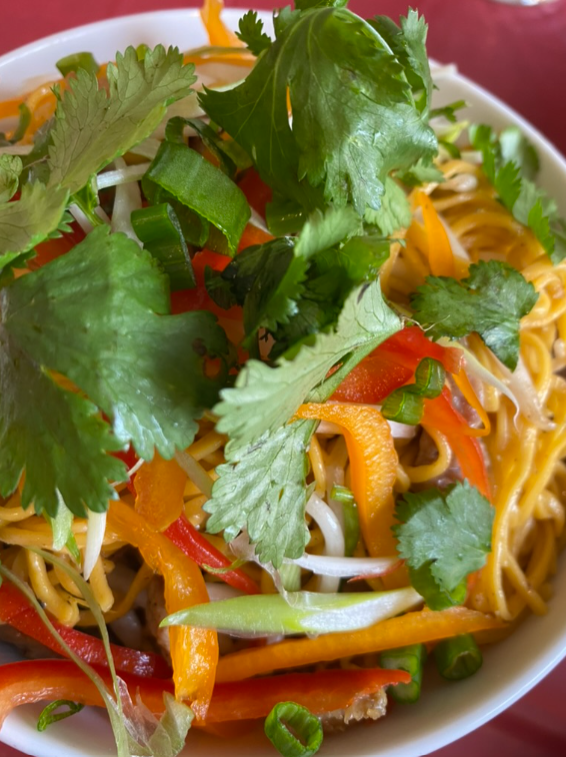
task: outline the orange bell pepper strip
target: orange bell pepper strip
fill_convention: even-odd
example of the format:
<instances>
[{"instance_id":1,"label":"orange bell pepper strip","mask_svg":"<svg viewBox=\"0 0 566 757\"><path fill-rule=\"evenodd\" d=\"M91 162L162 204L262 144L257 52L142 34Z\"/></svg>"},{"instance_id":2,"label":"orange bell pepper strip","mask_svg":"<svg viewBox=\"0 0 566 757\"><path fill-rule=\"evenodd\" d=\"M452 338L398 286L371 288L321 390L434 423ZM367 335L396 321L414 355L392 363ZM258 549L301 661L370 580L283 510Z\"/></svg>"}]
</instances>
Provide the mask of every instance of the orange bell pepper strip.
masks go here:
<instances>
[{"instance_id":1,"label":"orange bell pepper strip","mask_svg":"<svg viewBox=\"0 0 566 757\"><path fill-rule=\"evenodd\" d=\"M135 509L149 524L159 531L163 531L181 516L184 504L184 491L187 479L187 475L175 459L165 460L156 452L152 461L144 463L137 473L135 479L135 488L136 492Z\"/></svg>"},{"instance_id":2,"label":"orange bell pepper strip","mask_svg":"<svg viewBox=\"0 0 566 757\"><path fill-rule=\"evenodd\" d=\"M19 115L19 108L23 101L23 97L20 97L15 99L7 100L0 102L0 119L16 117Z\"/></svg>"},{"instance_id":3,"label":"orange bell pepper strip","mask_svg":"<svg viewBox=\"0 0 566 757\"><path fill-rule=\"evenodd\" d=\"M422 210L427 241L429 265L433 275L438 276L455 277L454 257L447 233L429 197L424 192L420 191L416 195L416 199Z\"/></svg>"},{"instance_id":4,"label":"orange bell pepper strip","mask_svg":"<svg viewBox=\"0 0 566 757\"><path fill-rule=\"evenodd\" d=\"M155 571L162 575L165 583L165 601L167 612L171 613L198 604L208 602L208 594L200 569L165 536L155 531L142 517L126 504L118 500L111 503L108 513L107 526L120 540L130 544L139 550L146 563ZM187 627L170 628L171 653L176 697L180 700L189 700L197 717L204 718L212 695L218 658L218 644L216 631Z\"/></svg>"},{"instance_id":5,"label":"orange bell pepper strip","mask_svg":"<svg viewBox=\"0 0 566 757\"><path fill-rule=\"evenodd\" d=\"M424 400L424 414L421 422L424 428L435 428L445 435L451 448L459 463L462 475L485 496L490 500L491 494L491 489L484 456L480 442L469 434L469 426L461 414L453 407L449 390L445 387L439 397Z\"/></svg>"},{"instance_id":6,"label":"orange bell pepper strip","mask_svg":"<svg viewBox=\"0 0 566 757\"><path fill-rule=\"evenodd\" d=\"M394 445L389 425L378 410L365 406L350 404L303 404L297 411L297 417L329 421L338 425L343 429L350 460L352 489L358 508L361 531L365 545L370 555L375 556L394 553L394 541L391 528L394 522L392 493L397 474L398 457Z\"/></svg>"},{"instance_id":7,"label":"orange bell pepper strip","mask_svg":"<svg viewBox=\"0 0 566 757\"><path fill-rule=\"evenodd\" d=\"M193 727L205 727L212 724L264 718L280 701L292 701L304 706L317 715L344 709L360 697L370 695L386 686L411 682L408 672L397 670L368 669L364 670L327 670L314 673L297 673L264 678L245 682L218 684L205 719L196 717ZM17 706L40 701L66 699L87 705L104 706L98 690L86 675L72 662L65 660L40 660L12 663L2 667L2 687L0 691L0 727L8 714ZM134 702L138 694L143 704L155 715L161 715L164 710L163 694L172 692L172 686L163 680L142 678L126 674L122 677ZM96 669L100 676L111 691L111 680L107 670Z\"/></svg>"},{"instance_id":8,"label":"orange bell pepper strip","mask_svg":"<svg viewBox=\"0 0 566 757\"><path fill-rule=\"evenodd\" d=\"M244 47L243 42L237 37L235 33L228 29L221 19L221 14L224 7L224 0L204 0L200 13L202 21L206 29L209 39L210 45L214 46L229 47Z\"/></svg>"},{"instance_id":9,"label":"orange bell pepper strip","mask_svg":"<svg viewBox=\"0 0 566 757\"><path fill-rule=\"evenodd\" d=\"M237 681L279 670L332 661L347 657L373 653L408 645L433 642L465 633L475 633L482 630L500 628L505 625L492 616L464 607L455 607L441 611L422 610L386 620L362 630L321 635L317 637L284 641L264 647L256 647L229 654L221 658L217 671L217 682Z\"/></svg>"},{"instance_id":10,"label":"orange bell pepper strip","mask_svg":"<svg viewBox=\"0 0 566 757\"><path fill-rule=\"evenodd\" d=\"M66 656L66 653L46 627L35 609L21 592L8 581L4 581L0 587L0 623L6 623L27 636L31 637L56 653ZM145 677L171 678L171 671L167 663L161 656L154 653L141 651L113 644L109 644L116 669L119 673L126 672ZM107 666L108 662L103 643L100 639L76 629L64 625L51 618L51 622L65 643L86 663Z\"/></svg>"}]
</instances>

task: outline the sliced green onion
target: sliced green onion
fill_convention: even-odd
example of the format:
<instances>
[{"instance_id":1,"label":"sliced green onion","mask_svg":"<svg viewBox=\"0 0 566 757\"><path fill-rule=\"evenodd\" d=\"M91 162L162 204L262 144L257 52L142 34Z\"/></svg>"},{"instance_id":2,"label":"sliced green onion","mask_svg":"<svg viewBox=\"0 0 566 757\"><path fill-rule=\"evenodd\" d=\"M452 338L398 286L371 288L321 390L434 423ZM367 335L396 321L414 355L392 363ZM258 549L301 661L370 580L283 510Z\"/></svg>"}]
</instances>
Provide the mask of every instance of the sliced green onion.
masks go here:
<instances>
[{"instance_id":1,"label":"sliced green onion","mask_svg":"<svg viewBox=\"0 0 566 757\"><path fill-rule=\"evenodd\" d=\"M212 603L197 605L168 616L161 622L161 627L188 625L200 628L208 628L251 637L260 635L279 634L288 635L310 633L314 634L339 632L360 629L396 615L422 603L422 598L411 586L405 588L382 592L320 593L301 591L292 592L285 597L278 594L241 596Z\"/></svg>"},{"instance_id":2,"label":"sliced green onion","mask_svg":"<svg viewBox=\"0 0 566 757\"><path fill-rule=\"evenodd\" d=\"M404 389L396 389L384 400L381 410L383 417L389 420L410 425L415 425L419 424L422 418L424 410L423 398Z\"/></svg>"},{"instance_id":3,"label":"sliced green onion","mask_svg":"<svg viewBox=\"0 0 566 757\"><path fill-rule=\"evenodd\" d=\"M283 757L310 757L318 751L323 741L323 730L320 720L307 709L293 702L282 702L275 706L265 720L264 730L266 735Z\"/></svg>"},{"instance_id":4,"label":"sliced green onion","mask_svg":"<svg viewBox=\"0 0 566 757\"><path fill-rule=\"evenodd\" d=\"M69 55L57 61L56 66L64 78L70 73L75 73L81 68L91 75L96 76L99 70L99 66L94 57L90 52L82 52Z\"/></svg>"},{"instance_id":5,"label":"sliced green onion","mask_svg":"<svg viewBox=\"0 0 566 757\"><path fill-rule=\"evenodd\" d=\"M37 723L37 731L44 731L50 725L54 723L67 718L79 712L84 708L83 704L74 702L70 700L61 699L51 703L42 710ZM67 707L67 710L59 713L53 712L62 707Z\"/></svg>"},{"instance_id":6,"label":"sliced green onion","mask_svg":"<svg viewBox=\"0 0 566 757\"><path fill-rule=\"evenodd\" d=\"M172 207L168 203L164 203L139 209L132 212L131 217L132 225L136 234L153 257L160 263L162 268L169 278L171 291L175 291L193 288L196 283L188 250L179 221Z\"/></svg>"},{"instance_id":7,"label":"sliced green onion","mask_svg":"<svg viewBox=\"0 0 566 757\"><path fill-rule=\"evenodd\" d=\"M354 496L351 490L346 487L338 485L334 485L331 491L331 499L341 503L354 503Z\"/></svg>"},{"instance_id":8,"label":"sliced green onion","mask_svg":"<svg viewBox=\"0 0 566 757\"><path fill-rule=\"evenodd\" d=\"M388 693L396 701L403 703L415 703L420 697L423 669L427 654L425 644L416 644L390 650L382 653L380 657L380 666L387 669L402 670L408 672L413 680L407 684L400 684L390 688Z\"/></svg>"},{"instance_id":9,"label":"sliced green onion","mask_svg":"<svg viewBox=\"0 0 566 757\"><path fill-rule=\"evenodd\" d=\"M184 145L170 142L164 142L143 179L142 186L146 197L154 204L162 202L170 195L211 227L207 242L209 248L222 253L234 255L245 227L251 215L250 209L244 194L222 171L211 164L200 154Z\"/></svg>"},{"instance_id":10,"label":"sliced green onion","mask_svg":"<svg viewBox=\"0 0 566 757\"><path fill-rule=\"evenodd\" d=\"M431 358L424 358L419 364L415 372L415 385L407 388L420 396L432 399L440 395L444 386L446 375L446 371L440 362Z\"/></svg>"},{"instance_id":11,"label":"sliced green onion","mask_svg":"<svg viewBox=\"0 0 566 757\"><path fill-rule=\"evenodd\" d=\"M349 502L343 502L344 533L345 545L345 553L346 557L352 557L360 538L360 527L358 510L355 502L351 501Z\"/></svg>"},{"instance_id":12,"label":"sliced green onion","mask_svg":"<svg viewBox=\"0 0 566 757\"><path fill-rule=\"evenodd\" d=\"M189 126L197 132L205 145L215 156L218 160L222 171L231 178L235 176L237 167L233 160L225 153L222 147L223 141L210 125L199 119L184 118L179 116L170 119L167 124L165 132L165 139L171 142L185 145L184 134L184 127Z\"/></svg>"},{"instance_id":13,"label":"sliced green onion","mask_svg":"<svg viewBox=\"0 0 566 757\"><path fill-rule=\"evenodd\" d=\"M433 399L441 394L444 385L446 374L445 370L441 363L431 358L424 358L418 365L415 371L415 383L401 387L395 390L383 401L381 413L385 419L409 425L417 425L421 421L424 410L423 398Z\"/></svg>"},{"instance_id":14,"label":"sliced green onion","mask_svg":"<svg viewBox=\"0 0 566 757\"><path fill-rule=\"evenodd\" d=\"M434 656L437 667L441 676L449 680L462 680L473 675L481 668L483 661L482 653L471 634L464 634L445 640L438 643L434 650Z\"/></svg>"},{"instance_id":15,"label":"sliced green onion","mask_svg":"<svg viewBox=\"0 0 566 757\"><path fill-rule=\"evenodd\" d=\"M14 145L23 138L31 120L31 112L25 103L21 103L19 106L19 120L18 125L10 139L7 138L5 133L0 132L0 146Z\"/></svg>"}]
</instances>

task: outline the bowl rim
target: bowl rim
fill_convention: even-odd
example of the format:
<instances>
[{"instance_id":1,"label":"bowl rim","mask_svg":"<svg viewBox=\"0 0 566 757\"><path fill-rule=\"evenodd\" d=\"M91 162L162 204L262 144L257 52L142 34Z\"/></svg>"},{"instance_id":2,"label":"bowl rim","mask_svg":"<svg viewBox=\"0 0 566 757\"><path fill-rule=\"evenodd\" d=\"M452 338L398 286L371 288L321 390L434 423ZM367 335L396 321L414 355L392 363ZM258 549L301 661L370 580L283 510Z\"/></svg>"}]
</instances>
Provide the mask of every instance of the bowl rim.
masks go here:
<instances>
[{"instance_id":1,"label":"bowl rim","mask_svg":"<svg viewBox=\"0 0 566 757\"><path fill-rule=\"evenodd\" d=\"M425 731L416 738L409 734L400 745L388 748L387 757L415 757L443 747L470 733L496 716L515 702L542 680L566 655L566 630L550 646L533 655L521 674L516 674L494 693L490 690L481 706L476 706L469 712L460 713L455 719L429 731ZM0 91L2 87L3 68L27 57L92 34L103 34L111 28L121 29L132 23L152 24L159 20L180 19L200 23L199 7L175 8L122 15L85 24L52 34L0 55ZM566 191L566 159L552 143L520 114L486 89L456 71L446 76L463 88L467 89L490 107L497 110L502 119L518 126L533 142L547 165L556 169L562 178ZM9 718L0 732L0 741L17 749L29 748L29 742L22 744L18 734L21 727ZM224 17L230 27L235 28L238 19L245 12L245 8L232 8L224 10ZM259 10L259 17L271 24L271 15L270 11ZM330 749L327 754L337 756L344 753ZM529 617L522 625L530 623L538 618ZM370 755L368 751L360 751L358 755ZM566 557L561 560L563 573ZM566 212L565 198L561 203ZM554 615L560 611L556 607Z\"/></svg>"}]
</instances>

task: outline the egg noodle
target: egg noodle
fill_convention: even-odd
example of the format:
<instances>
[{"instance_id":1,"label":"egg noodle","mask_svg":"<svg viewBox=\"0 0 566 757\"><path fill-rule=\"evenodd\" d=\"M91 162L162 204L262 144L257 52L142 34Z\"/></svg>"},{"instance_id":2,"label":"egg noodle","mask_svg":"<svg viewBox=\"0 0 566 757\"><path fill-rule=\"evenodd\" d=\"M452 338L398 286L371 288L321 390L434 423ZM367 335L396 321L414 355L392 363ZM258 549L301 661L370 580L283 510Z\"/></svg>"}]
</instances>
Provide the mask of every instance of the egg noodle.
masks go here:
<instances>
[{"instance_id":1,"label":"egg noodle","mask_svg":"<svg viewBox=\"0 0 566 757\"><path fill-rule=\"evenodd\" d=\"M563 546L566 499L566 310L566 260L553 264L532 231L519 223L500 201L482 168L481 154L466 146L457 159L442 150L435 164L445 178L408 190L413 221L399 233L379 276L384 294L403 314L409 314L411 297L430 275L450 275L464 280L472 263L497 260L509 264L533 284L539 299L520 325L520 358L513 374L474 332L458 342L446 340L442 347L464 352L465 368L445 379L456 407L467 422L465 433L486 463L489 499L495 511L490 552L485 566L468 577L465 607L496 619L471 629L479 643L496 642L508 635L529 612L540 616L548 612L559 552ZM55 551L52 521L21 505L24 478L15 492L0 503L0 563L31 589L45 611L62 625L92 631L97 618L72 577L59 564L50 564L38 550L58 555L71 567L74 548L85 562L90 521L74 516L67 546ZM146 560L111 517L116 505L112 503L106 525L87 582L114 636L127 647L158 650L175 663L174 637L156 627L172 608L163 600L163 585L155 582L156 563ZM370 644L349 648L344 634L344 651L309 651L312 639L282 640L272 634L267 644L227 634L221 636L217 682L242 680L258 674L293 671L308 664L309 670L369 668L378 664L378 653L395 645L397 629L410 628L415 612L385 620ZM337 490L357 492L350 430L324 417L308 445L307 555L343 558L346 554L347 524ZM390 424L397 460L393 488L383 507L381 549L378 554L358 532L349 557L379 557L395 554L393 499L406 493L447 486L465 477L466 453L458 455L447 432L423 420L417 425ZM225 458L226 436L216 429L217 417L208 410L199 422L198 434L182 459L182 513L206 542L243 573L266 595L277 595L281 575L227 543L221 534L208 533L206 504ZM250 70L255 59L220 22L221 3L205 2L204 17L212 46L186 54L212 87L225 85L225 65ZM12 152L23 154L42 125L53 116L58 102L50 82L19 99L0 104L0 118L14 117L24 102L32 117L24 138ZM388 572L361 577L368 593L410 586L408 567L397 561ZM298 589L308 592L339 592L342 578L301 568ZM132 482L114 484L121 504L145 517L132 474ZM220 569L209 569L204 558L204 579L211 599L226 589ZM423 631L407 638L430 646L451 632ZM140 164L144 156L134 150L125 155L127 165ZM172 520L157 527L163 532Z\"/></svg>"}]
</instances>

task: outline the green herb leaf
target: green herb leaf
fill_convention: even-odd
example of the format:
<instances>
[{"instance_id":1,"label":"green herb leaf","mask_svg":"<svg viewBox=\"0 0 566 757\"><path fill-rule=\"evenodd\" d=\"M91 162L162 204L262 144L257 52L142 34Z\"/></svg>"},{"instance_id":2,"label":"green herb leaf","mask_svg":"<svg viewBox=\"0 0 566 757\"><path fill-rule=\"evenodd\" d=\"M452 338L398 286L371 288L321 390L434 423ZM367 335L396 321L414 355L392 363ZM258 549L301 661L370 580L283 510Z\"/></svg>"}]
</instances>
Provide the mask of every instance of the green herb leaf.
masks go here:
<instances>
[{"instance_id":1,"label":"green herb leaf","mask_svg":"<svg viewBox=\"0 0 566 757\"><path fill-rule=\"evenodd\" d=\"M0 271L17 260L21 262L34 254L33 247L52 235L58 235L57 228L66 225L65 209L69 193L65 189L48 188L42 183L24 184L20 199L13 202L6 202L0 205Z\"/></svg>"},{"instance_id":2,"label":"green herb leaf","mask_svg":"<svg viewBox=\"0 0 566 757\"><path fill-rule=\"evenodd\" d=\"M262 52L270 47L272 43L271 38L263 30L263 21L257 17L257 12L250 10L239 20L239 31L235 33L246 45L247 47L254 55L259 56Z\"/></svg>"},{"instance_id":3,"label":"green herb leaf","mask_svg":"<svg viewBox=\"0 0 566 757\"><path fill-rule=\"evenodd\" d=\"M49 147L50 186L63 186L73 193L84 187L95 174L114 159L150 135L164 117L169 104L189 94L196 78L193 74L194 68L192 64L183 65L183 55L175 48L165 49L159 45L152 51L148 51L142 61L138 60L135 48L129 47L124 54L117 54L116 64L109 64L107 69L108 91L99 87L95 76L81 68L58 104Z\"/></svg>"},{"instance_id":4,"label":"green herb leaf","mask_svg":"<svg viewBox=\"0 0 566 757\"><path fill-rule=\"evenodd\" d=\"M308 212L328 201L342 206L351 200L357 212L362 216L367 206L378 209L383 195L385 178L392 170L409 168L421 157L432 157L437 151L436 138L427 123L428 83L422 24L411 17L401 35L402 61L394 55L389 46L372 26L344 8L317 7L302 11L283 10L276 18L276 40L261 57L243 84L229 91L206 91L199 97L206 112L241 144L254 161L263 179L285 199L292 199ZM408 76L419 79L425 91L423 102L416 107ZM290 95L293 119L290 125L287 104L287 91Z\"/></svg>"},{"instance_id":5,"label":"green herb leaf","mask_svg":"<svg viewBox=\"0 0 566 757\"><path fill-rule=\"evenodd\" d=\"M406 228L410 225L412 218L411 208L404 191L390 176L385 179L385 191L379 211L367 208L364 217L366 223L377 226L383 235L388 236L401 229Z\"/></svg>"},{"instance_id":6,"label":"green herb leaf","mask_svg":"<svg viewBox=\"0 0 566 757\"><path fill-rule=\"evenodd\" d=\"M227 463L216 468L219 477L214 484L211 498L203 507L211 515L206 524L210 533L224 532L225 540L231 540L243 529L247 529L250 541L256 544L256 552L261 560L279 567L284 557L297 558L303 553L309 534L304 518L307 496L305 481L307 466L306 451L316 423L311 421L298 421L266 434L253 445L244 446L231 452L227 449Z\"/></svg>"},{"instance_id":7,"label":"green herb leaf","mask_svg":"<svg viewBox=\"0 0 566 757\"><path fill-rule=\"evenodd\" d=\"M25 464L27 472L23 498L24 506L30 502L55 514L58 489L69 510L84 515L83 501L91 510L105 510L113 493L106 481L124 478L124 465L104 454L132 441L140 457L151 459L155 446L164 457L171 457L176 448L183 449L192 441L202 409L213 405L227 372L223 370L212 380L206 374L207 357L226 357L227 340L210 313L198 312L169 316L169 297L166 277L159 272L153 259L123 234L111 234L102 226L66 255L16 281L3 290L1 339L3 343L0 401L3 405L0 424L0 489L5 494L14 489ZM96 414L96 408L80 396L59 389L45 371L58 371L72 380L111 420L116 438L110 436L109 428ZM39 398L37 402L29 403L29 397Z\"/></svg>"},{"instance_id":8,"label":"green herb leaf","mask_svg":"<svg viewBox=\"0 0 566 757\"><path fill-rule=\"evenodd\" d=\"M451 123L456 123L457 121L456 111L466 108L469 104L464 100L459 100L442 107L431 109L429 116L431 120L435 118L443 117Z\"/></svg>"},{"instance_id":9,"label":"green herb leaf","mask_svg":"<svg viewBox=\"0 0 566 757\"><path fill-rule=\"evenodd\" d=\"M445 336L460 338L474 331L480 335L486 344L503 363L513 371L516 367L519 355L519 337L520 319L528 314L536 303L538 296L532 283L526 281L520 273L506 263L492 260L471 265L468 278L461 281L446 277L427 277L426 283L417 289L411 300L416 320L428 329L427 333L435 339Z\"/></svg>"},{"instance_id":10,"label":"green herb leaf","mask_svg":"<svg viewBox=\"0 0 566 757\"><path fill-rule=\"evenodd\" d=\"M7 154L2 154L0 157L0 204L9 202L18 189L19 179L21 173L23 169L23 163L19 156Z\"/></svg>"},{"instance_id":11,"label":"green herb leaf","mask_svg":"<svg viewBox=\"0 0 566 757\"><path fill-rule=\"evenodd\" d=\"M566 257L566 239L564 235L566 221L560 218L555 201L548 197L545 191L535 185L532 180L538 169L538 156L534 148L516 127L510 127L503 131L498 140L490 126L483 125L472 125L469 130L470 138L473 146L482 152L485 173L495 188L503 204L519 222L530 228L554 264L558 263Z\"/></svg>"},{"instance_id":12,"label":"green herb leaf","mask_svg":"<svg viewBox=\"0 0 566 757\"><path fill-rule=\"evenodd\" d=\"M332 378L311 395L312 391L324 381L329 371L351 353L355 362L359 361L400 328L400 321L383 301L379 281L353 289L346 301L335 328L320 334L310 343L305 343L291 359L282 356L273 368L258 360L249 360L242 369L233 388L226 389L221 392L222 401L213 409L220 417L217 429L231 437L228 447L251 444L267 431L273 431L288 421L308 396L314 401L323 401L337 377Z\"/></svg>"},{"instance_id":13,"label":"green herb leaf","mask_svg":"<svg viewBox=\"0 0 566 757\"><path fill-rule=\"evenodd\" d=\"M399 541L398 552L412 571L430 570L430 574L436 583L437 588L447 593L455 592L470 573L482 568L491 549L491 536L494 510L487 499L466 481L453 485L444 492L437 489L430 489L417 493L405 493L396 508L396 517L402 523L392 528ZM423 581L419 581L415 588L422 593Z\"/></svg>"}]
</instances>

